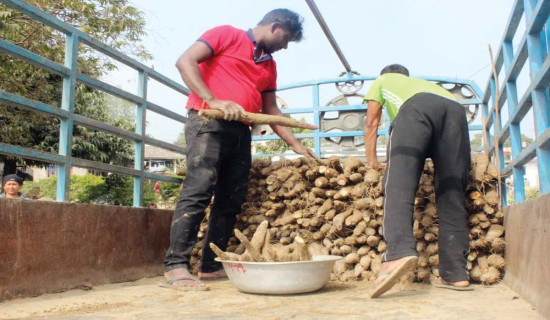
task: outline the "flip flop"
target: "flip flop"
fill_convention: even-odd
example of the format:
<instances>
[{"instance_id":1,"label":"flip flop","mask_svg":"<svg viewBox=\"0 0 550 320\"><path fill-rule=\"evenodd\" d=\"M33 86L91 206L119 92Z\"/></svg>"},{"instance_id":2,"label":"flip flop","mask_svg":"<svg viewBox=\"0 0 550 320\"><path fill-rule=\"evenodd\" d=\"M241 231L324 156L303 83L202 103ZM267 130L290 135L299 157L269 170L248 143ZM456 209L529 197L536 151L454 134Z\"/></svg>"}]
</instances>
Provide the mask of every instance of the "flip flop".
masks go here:
<instances>
[{"instance_id":1,"label":"flip flop","mask_svg":"<svg viewBox=\"0 0 550 320\"><path fill-rule=\"evenodd\" d=\"M393 270L380 272L377 278L379 278L382 276L387 276L382 282L377 285L371 293L370 297L375 298L381 295L393 287L400 277L415 267L418 259L418 257L414 256L410 256L404 258L402 263Z\"/></svg>"},{"instance_id":2,"label":"flip flop","mask_svg":"<svg viewBox=\"0 0 550 320\"><path fill-rule=\"evenodd\" d=\"M432 285L435 287L440 288L453 290L458 291L473 291L474 289L472 285L470 283L469 285L464 287L456 286L446 282L443 281L445 280L438 280L437 282L433 282Z\"/></svg>"},{"instance_id":3,"label":"flip flop","mask_svg":"<svg viewBox=\"0 0 550 320\"><path fill-rule=\"evenodd\" d=\"M202 283L198 280L192 277L184 276L180 276L182 277L176 277L169 280L165 282L160 284L160 287L174 289L172 290L189 291L208 291L211 289L207 286L203 285L201 285ZM178 281L187 281L191 281L196 284L194 285L173 286L175 285L172 284ZM197 283L200 285L196 285Z\"/></svg>"},{"instance_id":4,"label":"flip flop","mask_svg":"<svg viewBox=\"0 0 550 320\"><path fill-rule=\"evenodd\" d=\"M224 269L223 268L216 271L207 273L205 273L199 272L198 275L199 279L204 280L214 280L223 279L228 277Z\"/></svg>"}]
</instances>

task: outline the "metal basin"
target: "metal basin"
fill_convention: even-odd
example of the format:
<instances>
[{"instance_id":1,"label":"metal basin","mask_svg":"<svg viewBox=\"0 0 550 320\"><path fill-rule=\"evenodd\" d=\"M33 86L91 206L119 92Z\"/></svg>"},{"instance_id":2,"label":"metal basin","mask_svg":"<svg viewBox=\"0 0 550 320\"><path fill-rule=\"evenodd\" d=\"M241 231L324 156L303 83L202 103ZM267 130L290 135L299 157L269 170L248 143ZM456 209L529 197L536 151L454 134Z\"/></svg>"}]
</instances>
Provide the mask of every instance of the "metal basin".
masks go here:
<instances>
[{"instance_id":1,"label":"metal basin","mask_svg":"<svg viewBox=\"0 0 550 320\"><path fill-rule=\"evenodd\" d=\"M330 255L314 255L310 261L276 262L253 262L231 261L223 260L216 258L215 260L221 262L230 280L237 289L243 292L262 294L292 294L310 292L321 289L328 281L335 262L343 257Z\"/></svg>"}]
</instances>

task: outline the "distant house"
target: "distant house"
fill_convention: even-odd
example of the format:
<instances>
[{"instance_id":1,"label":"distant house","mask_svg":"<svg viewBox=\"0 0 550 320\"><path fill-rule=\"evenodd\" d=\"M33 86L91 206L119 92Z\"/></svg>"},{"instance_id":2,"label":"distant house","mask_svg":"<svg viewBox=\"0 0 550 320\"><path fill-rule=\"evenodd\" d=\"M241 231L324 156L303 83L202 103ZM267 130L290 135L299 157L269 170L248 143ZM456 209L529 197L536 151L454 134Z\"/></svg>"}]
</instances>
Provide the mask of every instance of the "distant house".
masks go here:
<instances>
[{"instance_id":1,"label":"distant house","mask_svg":"<svg viewBox=\"0 0 550 320\"><path fill-rule=\"evenodd\" d=\"M32 166L27 168L26 172L32 175L33 179L31 180L35 182L45 179L49 178L53 176L57 176L58 167L54 164L49 164L44 167ZM99 171L83 168L75 167L71 167L70 171L70 175L82 176L90 173L99 175L101 173Z\"/></svg>"},{"instance_id":2,"label":"distant house","mask_svg":"<svg viewBox=\"0 0 550 320\"><path fill-rule=\"evenodd\" d=\"M176 166L177 162L181 162L185 160L185 155L164 149L154 146L146 145L144 152L145 170L152 172L161 172L170 171L176 173Z\"/></svg>"}]
</instances>

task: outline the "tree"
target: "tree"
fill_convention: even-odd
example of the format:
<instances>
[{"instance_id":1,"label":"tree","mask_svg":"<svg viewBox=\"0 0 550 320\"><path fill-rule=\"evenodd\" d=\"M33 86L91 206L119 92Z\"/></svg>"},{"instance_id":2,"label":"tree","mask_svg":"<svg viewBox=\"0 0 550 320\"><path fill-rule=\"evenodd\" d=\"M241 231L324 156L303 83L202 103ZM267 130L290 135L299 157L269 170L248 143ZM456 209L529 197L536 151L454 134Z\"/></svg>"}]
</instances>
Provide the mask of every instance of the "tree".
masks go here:
<instances>
[{"instance_id":1,"label":"tree","mask_svg":"<svg viewBox=\"0 0 550 320\"><path fill-rule=\"evenodd\" d=\"M95 38L124 53L146 60L151 57L141 43L144 34L145 21L141 12L128 4L128 0L26 0L31 4L76 27ZM0 104L0 132L1 142L56 153L58 149L59 133L59 119L41 115ZM65 37L62 33L45 26L10 8L0 4L0 39L8 41L58 63L62 64L64 60ZM5 54L0 53L0 89L51 105L60 108L62 88L62 78ZM74 131L72 156L109 163L124 164L132 161L133 146L130 141L108 134L91 129L75 126ZM75 113L132 131L134 126L132 119L112 117L108 107L108 95L78 83L76 90ZM79 44L78 71L95 78L99 78L117 67L109 59L86 46ZM44 165L39 162L8 157L0 155L0 161L5 163L4 174L14 172L17 161L23 165Z\"/></svg>"},{"instance_id":2,"label":"tree","mask_svg":"<svg viewBox=\"0 0 550 320\"><path fill-rule=\"evenodd\" d=\"M186 129L182 129L182 130L178 136L174 144L185 149L186 147L185 130Z\"/></svg>"},{"instance_id":3,"label":"tree","mask_svg":"<svg viewBox=\"0 0 550 320\"><path fill-rule=\"evenodd\" d=\"M131 206L133 201L133 182L132 177L124 176L113 174L103 177L88 174L83 176L70 175L71 185L70 201L80 203L89 203ZM56 187L57 177L54 176L37 182L28 182L24 184L22 191L26 196L35 199L43 197L53 199L56 197ZM144 185L144 203L156 202L156 197L153 188L154 183L147 181Z\"/></svg>"},{"instance_id":4,"label":"tree","mask_svg":"<svg viewBox=\"0 0 550 320\"><path fill-rule=\"evenodd\" d=\"M283 140L279 139L277 140L273 140L269 141L263 145L256 145L258 151L265 154L272 154L283 153L288 150L290 150L290 146L288 146ZM298 139L304 146L309 147L313 147L314 145L313 139L309 138L304 139ZM290 128L294 134L299 133L308 133L312 130L302 128ZM304 119L300 119L300 121L304 122Z\"/></svg>"}]
</instances>

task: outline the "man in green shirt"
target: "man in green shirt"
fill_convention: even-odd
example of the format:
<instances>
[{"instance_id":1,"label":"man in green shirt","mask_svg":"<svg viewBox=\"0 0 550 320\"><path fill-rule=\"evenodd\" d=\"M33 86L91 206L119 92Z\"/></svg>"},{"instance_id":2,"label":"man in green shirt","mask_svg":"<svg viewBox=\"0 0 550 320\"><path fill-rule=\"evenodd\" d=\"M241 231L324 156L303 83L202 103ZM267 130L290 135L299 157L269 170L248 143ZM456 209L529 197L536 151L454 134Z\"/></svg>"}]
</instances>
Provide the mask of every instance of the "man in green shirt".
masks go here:
<instances>
[{"instance_id":1,"label":"man in green shirt","mask_svg":"<svg viewBox=\"0 0 550 320\"><path fill-rule=\"evenodd\" d=\"M470 145L467 122L464 107L456 102L453 95L441 87L428 81L408 77L408 70L400 65L390 65L383 69L379 78L375 80L365 98L368 105L364 136L367 162L370 167L379 168L376 152L377 131L383 105L392 121L388 146L387 166L383 183L385 196L383 230L387 246L381 269L370 297L377 297L391 288L403 274L414 268L418 259L413 231L413 221L414 200L418 183L426 157L433 160L435 172L434 180L440 231L438 237L441 281L435 285L458 290L470 290L468 273L466 267L466 255L469 249L468 224L466 212L464 191L467 185L470 162Z\"/></svg>"}]
</instances>

